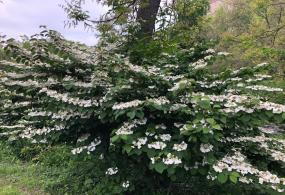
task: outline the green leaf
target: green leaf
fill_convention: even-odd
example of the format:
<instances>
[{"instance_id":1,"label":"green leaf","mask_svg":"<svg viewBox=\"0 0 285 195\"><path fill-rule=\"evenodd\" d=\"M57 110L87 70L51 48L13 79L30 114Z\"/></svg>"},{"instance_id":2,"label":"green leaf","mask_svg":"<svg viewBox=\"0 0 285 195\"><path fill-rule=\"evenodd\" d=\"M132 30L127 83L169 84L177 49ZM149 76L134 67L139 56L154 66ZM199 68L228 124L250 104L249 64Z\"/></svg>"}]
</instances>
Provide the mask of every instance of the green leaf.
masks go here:
<instances>
[{"instance_id":1,"label":"green leaf","mask_svg":"<svg viewBox=\"0 0 285 195\"><path fill-rule=\"evenodd\" d=\"M220 173L217 178L220 183L222 184L226 183L228 179L228 175L227 175L224 173Z\"/></svg>"},{"instance_id":2,"label":"green leaf","mask_svg":"<svg viewBox=\"0 0 285 195\"><path fill-rule=\"evenodd\" d=\"M231 174L229 177L231 182L236 183L237 183L237 177Z\"/></svg>"},{"instance_id":3,"label":"green leaf","mask_svg":"<svg viewBox=\"0 0 285 195\"><path fill-rule=\"evenodd\" d=\"M144 117L144 112L140 111L138 112L136 112L136 116L141 119Z\"/></svg>"},{"instance_id":4,"label":"green leaf","mask_svg":"<svg viewBox=\"0 0 285 195\"><path fill-rule=\"evenodd\" d=\"M116 135L111 138L111 142L117 142L115 141L119 140L120 137L117 135Z\"/></svg>"},{"instance_id":5,"label":"green leaf","mask_svg":"<svg viewBox=\"0 0 285 195\"><path fill-rule=\"evenodd\" d=\"M161 162L157 163L154 165L155 170L161 174L162 174L165 169L167 168L166 165Z\"/></svg>"},{"instance_id":6,"label":"green leaf","mask_svg":"<svg viewBox=\"0 0 285 195\"><path fill-rule=\"evenodd\" d=\"M214 119L212 118L207 118L206 121L211 124L215 124L216 123Z\"/></svg>"},{"instance_id":7,"label":"green leaf","mask_svg":"<svg viewBox=\"0 0 285 195\"><path fill-rule=\"evenodd\" d=\"M240 174L236 172L233 172L230 174L236 177L239 177L240 175Z\"/></svg>"},{"instance_id":8,"label":"green leaf","mask_svg":"<svg viewBox=\"0 0 285 195\"><path fill-rule=\"evenodd\" d=\"M125 141L127 141L129 138L129 136L127 135L120 135L120 138Z\"/></svg>"},{"instance_id":9,"label":"green leaf","mask_svg":"<svg viewBox=\"0 0 285 195\"><path fill-rule=\"evenodd\" d=\"M134 119L136 115L136 112L135 111L131 111L127 113L127 115L130 119Z\"/></svg>"},{"instance_id":10,"label":"green leaf","mask_svg":"<svg viewBox=\"0 0 285 195\"><path fill-rule=\"evenodd\" d=\"M239 173L235 172L232 172L229 177L231 182L236 183L237 183L238 176L239 177L240 177Z\"/></svg>"},{"instance_id":11,"label":"green leaf","mask_svg":"<svg viewBox=\"0 0 285 195\"><path fill-rule=\"evenodd\" d=\"M200 107L201 107L205 109L210 109L211 107L210 101L208 100L203 100L198 103Z\"/></svg>"},{"instance_id":12,"label":"green leaf","mask_svg":"<svg viewBox=\"0 0 285 195\"><path fill-rule=\"evenodd\" d=\"M169 176L173 175L175 172L175 168L173 167L171 167L167 169L168 175Z\"/></svg>"},{"instance_id":13,"label":"green leaf","mask_svg":"<svg viewBox=\"0 0 285 195\"><path fill-rule=\"evenodd\" d=\"M124 145L123 148L123 150L127 152L129 154L133 148L132 149L131 145Z\"/></svg>"},{"instance_id":14,"label":"green leaf","mask_svg":"<svg viewBox=\"0 0 285 195\"><path fill-rule=\"evenodd\" d=\"M214 127L213 128L218 130L222 130L221 126L217 124L212 126Z\"/></svg>"},{"instance_id":15,"label":"green leaf","mask_svg":"<svg viewBox=\"0 0 285 195\"><path fill-rule=\"evenodd\" d=\"M283 112L282 117L285 121L285 113L284 114Z\"/></svg>"}]
</instances>

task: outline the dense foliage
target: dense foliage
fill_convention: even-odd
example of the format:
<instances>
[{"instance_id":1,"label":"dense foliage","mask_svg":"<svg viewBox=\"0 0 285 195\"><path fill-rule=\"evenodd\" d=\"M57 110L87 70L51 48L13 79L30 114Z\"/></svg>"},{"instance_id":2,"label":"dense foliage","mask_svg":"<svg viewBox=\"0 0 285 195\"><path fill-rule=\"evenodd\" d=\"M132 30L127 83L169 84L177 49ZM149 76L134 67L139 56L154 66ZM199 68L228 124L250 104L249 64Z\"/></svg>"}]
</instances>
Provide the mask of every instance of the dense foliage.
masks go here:
<instances>
[{"instance_id":1,"label":"dense foliage","mask_svg":"<svg viewBox=\"0 0 285 195\"><path fill-rule=\"evenodd\" d=\"M276 67L276 72L284 76L284 46L285 30L284 22L285 0L225 0L214 13L209 16L213 19L207 25L207 37L217 41L217 48L228 51L233 54L230 63L231 64L238 67L250 65L254 62L257 63L265 61L278 64L280 65Z\"/></svg>"},{"instance_id":2,"label":"dense foliage","mask_svg":"<svg viewBox=\"0 0 285 195\"><path fill-rule=\"evenodd\" d=\"M64 186L77 185L76 193L114 194L128 192L141 194L152 192L176 193L189 192L212 194L225 192L236 187L236 193L250 194L256 190L260 193L284 192L285 188L285 141L270 135L275 125L285 123L285 105L267 101L267 95L284 93L283 88L272 88L263 84L273 78L265 73L271 68L269 64L265 63L232 71L228 70L214 74L208 69L215 60L224 58L229 54L224 52L216 52L202 44L197 44L192 48L176 48L167 52L158 53L155 57L144 59L143 63L139 66L130 62L128 54L123 52L120 47L102 40L97 47L89 47L64 40L58 33L46 30L23 43L10 40L1 43L8 59L0 62L1 78L0 124L1 136L13 144L28 142L45 146L60 143L65 143L73 147L71 153L81 160L74 164L70 173L75 179ZM68 188L59 188L68 193L74 193Z\"/></svg>"}]
</instances>

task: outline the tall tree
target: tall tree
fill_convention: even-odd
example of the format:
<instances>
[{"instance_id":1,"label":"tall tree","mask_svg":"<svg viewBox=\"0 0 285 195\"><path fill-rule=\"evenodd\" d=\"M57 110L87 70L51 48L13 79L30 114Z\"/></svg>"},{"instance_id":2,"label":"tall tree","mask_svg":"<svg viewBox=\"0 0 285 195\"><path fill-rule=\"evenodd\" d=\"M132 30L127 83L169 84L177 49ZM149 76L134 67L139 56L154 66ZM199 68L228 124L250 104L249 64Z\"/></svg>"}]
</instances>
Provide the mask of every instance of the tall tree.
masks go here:
<instances>
[{"instance_id":1,"label":"tall tree","mask_svg":"<svg viewBox=\"0 0 285 195\"><path fill-rule=\"evenodd\" d=\"M151 36L154 31L155 27L155 23L157 14L160 6L161 0L141 0L137 14L137 20L140 24L141 28L140 33L141 34L148 36Z\"/></svg>"},{"instance_id":2,"label":"tall tree","mask_svg":"<svg viewBox=\"0 0 285 195\"><path fill-rule=\"evenodd\" d=\"M110 8L105 15L101 16L100 20L95 20L91 19L88 11L84 10L82 6L85 2L82 0L72 0L66 3L63 7L67 14L70 20L68 24L71 25L76 25L80 22L83 22L86 27L94 28L97 24L112 22L112 24L124 24L131 21L135 23L135 21L139 23L141 28L139 34L143 34L147 36L151 36L155 29L155 25L156 19L159 9L162 0L102 0L98 0L99 3Z\"/></svg>"}]
</instances>

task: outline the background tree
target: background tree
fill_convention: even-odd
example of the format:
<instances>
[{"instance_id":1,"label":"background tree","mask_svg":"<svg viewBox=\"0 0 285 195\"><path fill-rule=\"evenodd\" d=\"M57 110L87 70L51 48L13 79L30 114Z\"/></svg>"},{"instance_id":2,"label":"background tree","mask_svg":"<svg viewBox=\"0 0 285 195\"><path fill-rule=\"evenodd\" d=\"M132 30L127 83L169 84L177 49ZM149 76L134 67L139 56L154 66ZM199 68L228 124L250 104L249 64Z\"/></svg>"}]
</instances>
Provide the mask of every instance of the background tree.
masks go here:
<instances>
[{"instance_id":1,"label":"background tree","mask_svg":"<svg viewBox=\"0 0 285 195\"><path fill-rule=\"evenodd\" d=\"M284 47L285 31L285 0L226 0L214 14L210 16L212 20L206 28L210 27L212 29L207 31L207 38L215 40L218 42L217 48L232 53L232 61L228 63L238 66L245 66L253 63L259 63L265 61L269 61L275 64L280 64L277 72L283 75L284 66L282 65L285 59Z\"/></svg>"}]
</instances>

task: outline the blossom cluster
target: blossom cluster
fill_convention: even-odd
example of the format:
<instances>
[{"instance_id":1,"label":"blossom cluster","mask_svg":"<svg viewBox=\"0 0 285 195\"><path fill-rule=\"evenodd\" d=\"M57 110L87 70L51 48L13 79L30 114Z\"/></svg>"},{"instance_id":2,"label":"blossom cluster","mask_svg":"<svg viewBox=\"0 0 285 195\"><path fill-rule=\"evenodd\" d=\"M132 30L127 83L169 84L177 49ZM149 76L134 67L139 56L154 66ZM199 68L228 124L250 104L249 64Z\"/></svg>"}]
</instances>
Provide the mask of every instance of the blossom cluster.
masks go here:
<instances>
[{"instance_id":1,"label":"blossom cluster","mask_svg":"<svg viewBox=\"0 0 285 195\"><path fill-rule=\"evenodd\" d=\"M74 154L79 154L83 152L85 150L87 150L87 153L89 153L95 150L97 148L95 147L101 144L101 140L98 138L96 138L96 139L89 144L90 145L84 146L83 146L75 148L71 151L72 153L72 154L76 155Z\"/></svg>"},{"instance_id":2,"label":"blossom cluster","mask_svg":"<svg viewBox=\"0 0 285 195\"><path fill-rule=\"evenodd\" d=\"M70 104L77 105L83 107L87 107L98 106L98 102L97 102L93 100L83 100L79 98L69 97L71 96L66 93L62 94L57 92L58 91L47 89L49 88L43 88L38 92L41 93L46 93L47 95L48 96L57 100L58 101L62 101Z\"/></svg>"},{"instance_id":3,"label":"blossom cluster","mask_svg":"<svg viewBox=\"0 0 285 195\"><path fill-rule=\"evenodd\" d=\"M270 184L273 189L278 189L279 192L283 192L284 190L283 188L279 188L278 185L280 184L284 186L285 186L285 178L280 178L276 175L268 171L261 171L256 168L252 165L250 163L246 162L246 156L244 156L241 152L237 151L235 151L233 155L227 155L215 164L213 166L214 171L218 172L219 173L223 172L224 170L231 171L235 171L243 175L242 179L238 181L246 183L252 182L254 181L249 179L245 176L249 176L252 175L256 177L257 177L259 184L268 183Z\"/></svg>"},{"instance_id":4,"label":"blossom cluster","mask_svg":"<svg viewBox=\"0 0 285 195\"><path fill-rule=\"evenodd\" d=\"M117 135L129 135L133 134L133 129L139 125L143 125L146 124L147 120L146 119L138 120L136 118L136 120L129 122L124 122L124 124L114 133Z\"/></svg>"}]
</instances>

